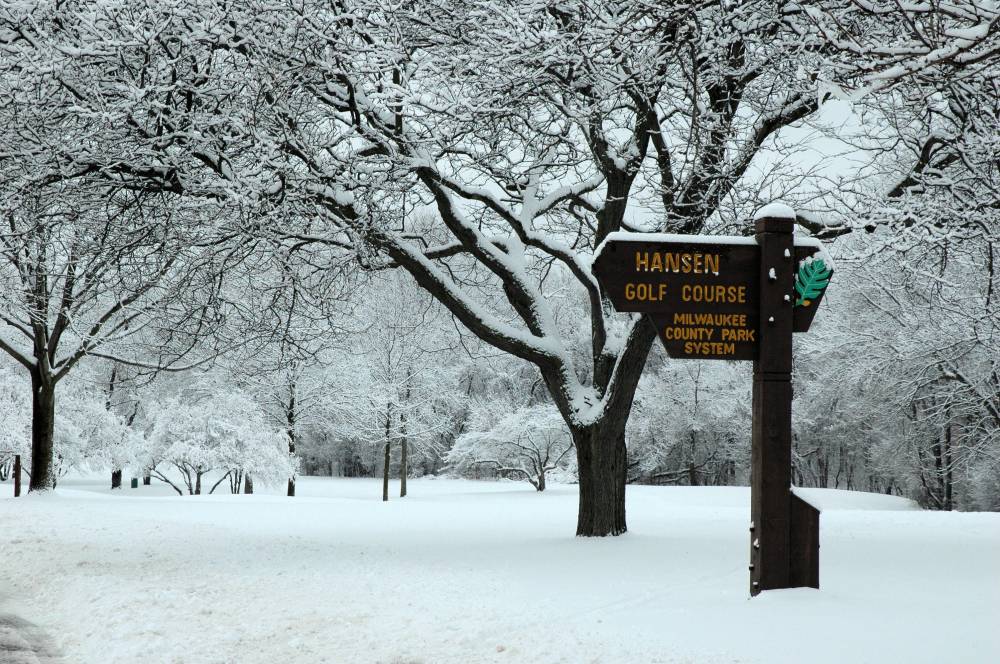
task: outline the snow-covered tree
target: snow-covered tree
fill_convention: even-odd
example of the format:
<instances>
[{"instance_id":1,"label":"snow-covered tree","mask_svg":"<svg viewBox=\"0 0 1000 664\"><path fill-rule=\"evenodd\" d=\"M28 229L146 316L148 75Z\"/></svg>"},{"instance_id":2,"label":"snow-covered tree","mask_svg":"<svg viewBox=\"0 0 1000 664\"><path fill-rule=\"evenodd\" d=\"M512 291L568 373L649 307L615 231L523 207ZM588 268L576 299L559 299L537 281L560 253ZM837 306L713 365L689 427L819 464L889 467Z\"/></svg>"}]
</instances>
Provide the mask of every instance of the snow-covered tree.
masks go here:
<instances>
[{"instance_id":1,"label":"snow-covered tree","mask_svg":"<svg viewBox=\"0 0 1000 664\"><path fill-rule=\"evenodd\" d=\"M816 105L813 81L798 75L791 52L797 48L780 38L780 15L762 3L691 8L632 3L583 2L525 7L522 3L464 2L457 8L418 5L398 12L367 12L368 6L357 2L344 12L307 2L297 16L304 30L281 29L255 57L259 66L276 57L296 86L276 97L275 124L297 127L294 149L282 151L299 180L284 180L324 218L299 231L286 228L289 240L355 246L368 266L399 265L445 305L455 317L486 342L535 364L574 439L580 476L579 535L624 533L625 426L641 369L655 335L643 318L614 316L589 270L590 253L611 232L627 228L697 232L739 191L735 187L762 145L782 128L810 114ZM548 274L566 274L587 309L575 327L591 328L584 348L576 348L556 323ZM433 211L433 223L405 213L405 205ZM654 209L656 218L628 212L630 207ZM323 127L324 141L309 129Z\"/></svg>"},{"instance_id":2,"label":"snow-covered tree","mask_svg":"<svg viewBox=\"0 0 1000 664\"><path fill-rule=\"evenodd\" d=\"M71 378L64 383L61 405L54 422L53 435L53 487L59 478L72 470L99 467L125 468L131 464L137 449L137 435L128 425L127 419L108 409L105 399L90 381L81 376ZM0 430L0 450L21 455L24 465L30 468L31 452L31 404L24 383L26 379L10 370L0 370L0 418L5 424ZM5 463L7 455L3 455L0 463Z\"/></svg>"},{"instance_id":3,"label":"snow-covered tree","mask_svg":"<svg viewBox=\"0 0 1000 664\"><path fill-rule=\"evenodd\" d=\"M996 28L1000 20L1000 10L994 0L955 0L951 2L897 2L893 0L818 0L808 3L790 3L782 9L783 20L799 37L807 48L815 49L828 69L820 74L827 77L837 76L839 85L849 88L849 93L856 98L895 87L918 84L947 85L957 79L980 75L1000 63L1000 37Z\"/></svg>"},{"instance_id":4,"label":"snow-covered tree","mask_svg":"<svg viewBox=\"0 0 1000 664\"><path fill-rule=\"evenodd\" d=\"M181 495L185 492L171 479L165 466L170 465L180 473L184 487L190 495L202 494L202 477L212 470L223 475L209 491L214 490L223 480L230 479L233 492L239 492L241 478L247 474L253 475L255 483L275 484L294 474L296 462L287 452L287 439L284 433L270 426L261 408L248 396L237 391L207 394L195 390L192 394L169 398L158 404L151 415L152 421L143 452L144 464L156 478L169 484Z\"/></svg>"},{"instance_id":5,"label":"snow-covered tree","mask_svg":"<svg viewBox=\"0 0 1000 664\"><path fill-rule=\"evenodd\" d=\"M54 472L57 479L72 470L86 468L97 465L124 468L132 462L136 447L137 433L117 414L108 410L100 392L92 391L86 383L69 383L65 389L54 425Z\"/></svg>"},{"instance_id":6,"label":"snow-covered tree","mask_svg":"<svg viewBox=\"0 0 1000 664\"><path fill-rule=\"evenodd\" d=\"M538 491L545 491L548 474L559 469L566 469L566 456L572 449L572 441L569 432L557 410L550 404L540 404L513 409L504 400L474 404L468 431L459 436L447 457L449 468L459 473L484 470L500 477L527 481Z\"/></svg>"},{"instance_id":7,"label":"snow-covered tree","mask_svg":"<svg viewBox=\"0 0 1000 664\"><path fill-rule=\"evenodd\" d=\"M798 480L815 485L903 493L937 509L978 508L991 504L990 493L1000 477L997 451L1000 447L1000 393L996 376L1000 361L994 341L1000 327L995 278L989 271L990 243L981 237L966 238L959 234L910 244L916 234L895 244L888 241L878 254L846 262L842 271L853 287L832 293L827 305L840 315L823 321L800 340L796 382L794 463Z\"/></svg>"},{"instance_id":8,"label":"snow-covered tree","mask_svg":"<svg viewBox=\"0 0 1000 664\"><path fill-rule=\"evenodd\" d=\"M369 325L364 332L356 337L357 357L342 394L341 432L381 449L382 456L383 500L388 500L388 484L394 449L399 449L400 497L406 496L411 457L441 455L439 434L450 427L457 386L456 368L447 361L456 344L444 327L437 303L422 293L403 273L388 273L366 292L367 303L356 313Z\"/></svg>"},{"instance_id":9,"label":"snow-covered tree","mask_svg":"<svg viewBox=\"0 0 1000 664\"><path fill-rule=\"evenodd\" d=\"M246 327L260 332L260 342L240 353L231 353L225 361L235 381L253 394L267 414L272 425L285 430L291 455L295 455L299 442L307 432L326 428L332 412L339 406L335 373L348 367L336 366L337 354L345 344L345 335L358 326L345 302L350 281L346 269L339 272L337 278L330 278L311 265L308 258L296 252L277 250L262 260L242 287L241 299L248 304ZM295 476L289 476L287 484L287 496L295 496ZM252 476L247 476L248 486L252 491Z\"/></svg>"},{"instance_id":10,"label":"snow-covered tree","mask_svg":"<svg viewBox=\"0 0 1000 664\"><path fill-rule=\"evenodd\" d=\"M22 365L31 378L32 410L32 491L51 486L50 469L56 408L56 386L87 356L113 357L123 361L163 366L174 365L193 348L193 342L216 315L210 306L189 301L181 291L204 287L194 263L187 262L190 237L167 212L139 213L136 208L109 212L102 201L71 201L75 193L48 189L25 196L1 197L9 227L0 236L0 315L7 331L0 339L0 348Z\"/></svg>"},{"instance_id":11,"label":"snow-covered tree","mask_svg":"<svg viewBox=\"0 0 1000 664\"><path fill-rule=\"evenodd\" d=\"M31 377L33 443L31 491L50 487L57 385L84 359L93 356L157 368L176 368L220 318L225 304L214 297L219 270L238 261L239 254L216 229L228 214L207 199L180 198L177 175L161 165L167 157L170 129L135 125L122 116L131 112L128 92L109 106L102 92L112 88L122 92L143 77L133 67L143 62L142 47L119 31L106 32L114 13L131 11L130 3L68 3L8 3L0 7L0 213L5 221L0 236L0 349L19 362ZM99 33L111 41L101 46L91 43Z\"/></svg>"}]
</instances>

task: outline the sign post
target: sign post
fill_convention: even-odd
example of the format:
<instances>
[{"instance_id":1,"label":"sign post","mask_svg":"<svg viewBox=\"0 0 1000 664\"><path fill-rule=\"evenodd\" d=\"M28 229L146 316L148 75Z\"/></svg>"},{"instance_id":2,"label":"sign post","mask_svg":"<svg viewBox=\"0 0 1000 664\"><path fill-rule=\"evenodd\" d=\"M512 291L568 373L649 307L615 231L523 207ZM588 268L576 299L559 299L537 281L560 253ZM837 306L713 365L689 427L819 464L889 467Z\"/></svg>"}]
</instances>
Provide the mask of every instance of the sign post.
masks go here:
<instances>
[{"instance_id":1,"label":"sign post","mask_svg":"<svg viewBox=\"0 0 1000 664\"><path fill-rule=\"evenodd\" d=\"M21 455L17 453L14 457L13 469L14 497L20 497L21 493Z\"/></svg>"},{"instance_id":2,"label":"sign post","mask_svg":"<svg viewBox=\"0 0 1000 664\"><path fill-rule=\"evenodd\" d=\"M819 511L791 491L792 333L807 331L833 272L819 256L820 242L810 239L794 240L794 212L783 206L770 206L755 221L756 238L623 233L611 233L594 256L593 272L616 310L645 313L671 358L714 360L753 360L753 376L751 494L751 595L763 590L804 586L818 588Z\"/></svg>"}]
</instances>

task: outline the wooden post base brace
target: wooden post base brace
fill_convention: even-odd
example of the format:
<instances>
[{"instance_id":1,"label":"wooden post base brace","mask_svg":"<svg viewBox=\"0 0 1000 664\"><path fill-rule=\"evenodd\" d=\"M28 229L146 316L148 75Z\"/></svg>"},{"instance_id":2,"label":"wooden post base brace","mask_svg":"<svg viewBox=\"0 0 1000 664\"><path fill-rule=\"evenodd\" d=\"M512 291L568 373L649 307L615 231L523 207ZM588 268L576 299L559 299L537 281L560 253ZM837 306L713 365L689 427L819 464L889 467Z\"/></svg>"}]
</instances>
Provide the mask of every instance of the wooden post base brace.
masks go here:
<instances>
[{"instance_id":1,"label":"wooden post base brace","mask_svg":"<svg viewBox=\"0 0 1000 664\"><path fill-rule=\"evenodd\" d=\"M789 587L806 587L819 588L819 527L820 513L818 509L790 491L790 551Z\"/></svg>"},{"instance_id":2,"label":"wooden post base brace","mask_svg":"<svg viewBox=\"0 0 1000 664\"><path fill-rule=\"evenodd\" d=\"M771 545L778 544L779 551L762 552L762 546L766 548L766 542L761 542L756 522L751 525L751 595L756 595L765 590L802 587L819 588L819 510L789 490L787 494L789 503L788 521L784 523L771 521L769 530L774 534L776 529L787 529L787 538L779 536ZM787 541L787 549L780 551L782 541ZM768 560L764 561L762 553L767 553Z\"/></svg>"}]
</instances>

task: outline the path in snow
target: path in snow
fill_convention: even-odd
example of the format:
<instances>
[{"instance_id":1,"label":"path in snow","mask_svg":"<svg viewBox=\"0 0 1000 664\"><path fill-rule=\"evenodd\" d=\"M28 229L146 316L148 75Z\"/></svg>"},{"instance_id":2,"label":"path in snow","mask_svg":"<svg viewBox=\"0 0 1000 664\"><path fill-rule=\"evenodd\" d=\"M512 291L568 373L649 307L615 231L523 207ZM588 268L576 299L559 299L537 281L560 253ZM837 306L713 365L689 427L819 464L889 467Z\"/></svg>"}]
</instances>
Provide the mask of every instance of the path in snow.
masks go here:
<instances>
[{"instance_id":1,"label":"path in snow","mask_svg":"<svg viewBox=\"0 0 1000 664\"><path fill-rule=\"evenodd\" d=\"M39 628L30 622L11 614L0 614L0 662L7 664L58 664L62 661L52 644L52 640Z\"/></svg>"}]
</instances>

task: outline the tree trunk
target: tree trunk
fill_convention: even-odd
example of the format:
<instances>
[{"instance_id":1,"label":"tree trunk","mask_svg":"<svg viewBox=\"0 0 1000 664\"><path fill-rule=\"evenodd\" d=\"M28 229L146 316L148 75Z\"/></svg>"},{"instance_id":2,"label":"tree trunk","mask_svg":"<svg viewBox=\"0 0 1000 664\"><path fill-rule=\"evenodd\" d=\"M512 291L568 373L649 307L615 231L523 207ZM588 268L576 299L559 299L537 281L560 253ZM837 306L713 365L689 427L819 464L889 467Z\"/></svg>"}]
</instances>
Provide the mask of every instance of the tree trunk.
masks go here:
<instances>
[{"instance_id":1,"label":"tree trunk","mask_svg":"<svg viewBox=\"0 0 1000 664\"><path fill-rule=\"evenodd\" d=\"M53 450L55 399L55 386L51 377L36 369L31 372L32 394L32 459L29 492L47 490L55 487L55 478L53 472Z\"/></svg>"},{"instance_id":2,"label":"tree trunk","mask_svg":"<svg viewBox=\"0 0 1000 664\"><path fill-rule=\"evenodd\" d=\"M231 493L236 493L233 489L235 483L233 480L233 475L234 471L228 471L212 485L209 491L209 495L212 495L218 486L224 481L228 480L231 488Z\"/></svg>"},{"instance_id":3,"label":"tree trunk","mask_svg":"<svg viewBox=\"0 0 1000 664\"><path fill-rule=\"evenodd\" d=\"M689 486L698 486L698 480L696 466L696 460L697 438L695 433L693 430L690 435L690 457L688 465L688 476Z\"/></svg>"},{"instance_id":4,"label":"tree trunk","mask_svg":"<svg viewBox=\"0 0 1000 664\"><path fill-rule=\"evenodd\" d=\"M294 497L296 494L296 478L293 474L288 480L287 487L287 497ZM289 441L289 455L294 457L295 451L295 439L293 429L288 429Z\"/></svg>"},{"instance_id":5,"label":"tree trunk","mask_svg":"<svg viewBox=\"0 0 1000 664\"><path fill-rule=\"evenodd\" d=\"M202 471L196 471L196 478L195 482L194 495L201 495L201 489Z\"/></svg>"},{"instance_id":6,"label":"tree trunk","mask_svg":"<svg viewBox=\"0 0 1000 664\"><path fill-rule=\"evenodd\" d=\"M229 477L231 494L237 494L241 493L243 486L243 479L244 473L240 469L231 473Z\"/></svg>"},{"instance_id":7,"label":"tree trunk","mask_svg":"<svg viewBox=\"0 0 1000 664\"><path fill-rule=\"evenodd\" d=\"M253 487L253 483L251 475L247 473L244 479L244 494L253 494L254 490Z\"/></svg>"},{"instance_id":8,"label":"tree trunk","mask_svg":"<svg viewBox=\"0 0 1000 664\"><path fill-rule=\"evenodd\" d=\"M944 446L944 510L949 511L954 510L953 497L953 480L952 457L952 427L950 421L946 426L946 432Z\"/></svg>"},{"instance_id":9,"label":"tree trunk","mask_svg":"<svg viewBox=\"0 0 1000 664\"><path fill-rule=\"evenodd\" d=\"M545 471L543 470L538 475L537 482L535 486L537 492L542 492L546 489Z\"/></svg>"},{"instance_id":10,"label":"tree trunk","mask_svg":"<svg viewBox=\"0 0 1000 664\"><path fill-rule=\"evenodd\" d=\"M401 442L401 454L400 477L400 497L405 497L407 493L408 455L408 443L406 438L404 437Z\"/></svg>"},{"instance_id":11,"label":"tree trunk","mask_svg":"<svg viewBox=\"0 0 1000 664\"><path fill-rule=\"evenodd\" d=\"M295 425L296 421L296 398L293 383L290 399L286 411L287 434L289 441L288 447L290 457L294 457L296 441ZM287 491L287 497L295 497L295 485L296 479L293 474L288 480Z\"/></svg>"},{"instance_id":12,"label":"tree trunk","mask_svg":"<svg viewBox=\"0 0 1000 664\"><path fill-rule=\"evenodd\" d=\"M624 432L625 418L617 419L610 417L590 427L573 429L572 433L577 452L579 480L579 505L577 531L577 536L600 536L619 535L626 532L625 491L627 460Z\"/></svg>"},{"instance_id":13,"label":"tree trunk","mask_svg":"<svg viewBox=\"0 0 1000 664\"><path fill-rule=\"evenodd\" d=\"M108 390L105 407L108 412L112 412L113 405L112 401L116 385L117 371L118 365L113 363L109 381ZM122 481L122 469L113 469L111 475L111 490L120 489Z\"/></svg>"},{"instance_id":14,"label":"tree trunk","mask_svg":"<svg viewBox=\"0 0 1000 664\"><path fill-rule=\"evenodd\" d=\"M400 498L405 497L407 492L408 458L407 423L406 409L404 408L400 415L401 431L401 454L400 477ZM412 390L412 385L413 371L412 367L407 367L407 386L404 398L404 403L409 403Z\"/></svg>"},{"instance_id":15,"label":"tree trunk","mask_svg":"<svg viewBox=\"0 0 1000 664\"><path fill-rule=\"evenodd\" d=\"M383 481L383 502L388 501L389 497L389 482L390 460L390 441L386 440L384 447Z\"/></svg>"}]
</instances>

